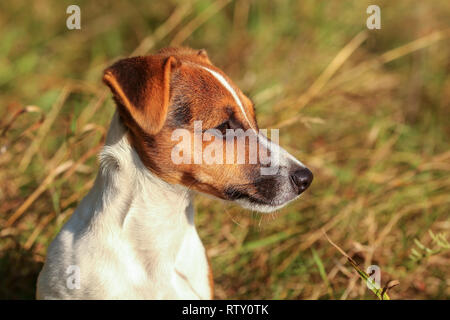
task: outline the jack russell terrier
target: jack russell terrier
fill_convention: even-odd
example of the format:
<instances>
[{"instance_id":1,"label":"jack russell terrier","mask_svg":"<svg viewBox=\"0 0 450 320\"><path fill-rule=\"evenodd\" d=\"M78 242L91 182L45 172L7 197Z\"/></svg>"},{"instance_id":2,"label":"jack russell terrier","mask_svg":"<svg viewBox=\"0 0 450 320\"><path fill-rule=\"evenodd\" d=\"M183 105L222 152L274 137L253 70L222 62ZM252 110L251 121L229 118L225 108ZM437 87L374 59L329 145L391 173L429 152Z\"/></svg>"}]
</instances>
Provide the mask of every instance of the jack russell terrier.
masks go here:
<instances>
[{"instance_id":1,"label":"jack russell terrier","mask_svg":"<svg viewBox=\"0 0 450 320\"><path fill-rule=\"evenodd\" d=\"M49 247L46 261L37 281L37 299L211 299L213 295L212 273L205 251L194 224L193 194L197 191L240 204L244 208L262 212L274 211L295 199L312 184L313 175L303 164L260 132L255 117L254 105L221 70L212 64L205 51L186 48L166 48L154 55L122 59L105 70L103 81L112 91L117 108L109 129L104 147L99 156L100 169L93 187ZM192 148L191 158L197 150L204 151L212 144L225 154L236 148L237 139L224 141L228 132L238 129L247 130L249 138L256 138L258 149L276 157L277 170L270 175L261 173L266 164L259 161L252 163L198 163L173 161L173 150L177 149L177 139L173 139L173 130L184 129L193 134L195 121L201 121L203 130L212 128L214 139L201 140L199 149ZM250 155L249 143L245 143L245 154Z\"/></svg>"}]
</instances>

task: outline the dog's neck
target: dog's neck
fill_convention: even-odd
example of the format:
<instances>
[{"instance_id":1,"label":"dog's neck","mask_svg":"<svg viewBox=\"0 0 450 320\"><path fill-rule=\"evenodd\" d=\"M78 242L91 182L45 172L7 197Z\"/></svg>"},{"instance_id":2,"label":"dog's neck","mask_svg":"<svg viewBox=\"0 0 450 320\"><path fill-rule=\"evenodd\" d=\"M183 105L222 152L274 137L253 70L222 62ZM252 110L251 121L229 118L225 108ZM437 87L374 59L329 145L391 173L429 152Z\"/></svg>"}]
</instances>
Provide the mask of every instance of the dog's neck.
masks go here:
<instances>
[{"instance_id":1,"label":"dog's neck","mask_svg":"<svg viewBox=\"0 0 450 320\"><path fill-rule=\"evenodd\" d=\"M38 297L58 299L80 298L103 299L210 299L212 295L208 263L203 246L195 228L191 192L184 186L168 184L149 171L142 163L138 155L128 141L127 132L116 113L113 117L104 148L100 154L100 170L94 185L50 246L47 259L38 281ZM67 269L77 265L81 277L78 290L74 290L66 285Z\"/></svg>"},{"instance_id":2,"label":"dog's neck","mask_svg":"<svg viewBox=\"0 0 450 320\"><path fill-rule=\"evenodd\" d=\"M116 112L111 123L104 148L100 154L100 170L93 188L80 205L77 215L78 224L83 225L83 229L92 231L103 241L121 246L115 250L122 263L129 261L142 267L144 278L154 282L164 281L174 284L174 290L181 293L192 292L194 296L184 295L184 298L208 298L209 292L207 278L208 268L204 249L198 237L195 227L191 192L184 186L168 184L149 171L143 164L128 141L127 133ZM199 270L205 273L206 280L196 278ZM178 274L178 278L174 280L174 273Z\"/></svg>"},{"instance_id":3,"label":"dog's neck","mask_svg":"<svg viewBox=\"0 0 450 320\"><path fill-rule=\"evenodd\" d=\"M115 114L111 123L104 147L100 155L100 171L96 182L101 184L101 199L103 206L109 208L100 212L98 218L108 222L109 229L113 226L133 235L133 241L137 241L136 246L142 249L153 246L158 246L158 242L164 243L165 251L177 251L184 233L189 227L193 227L194 214L191 201L192 195L188 189L182 186L168 184L149 171L141 162L138 155L128 142L127 131L121 123L118 115ZM167 245L174 246L168 250Z\"/></svg>"}]
</instances>

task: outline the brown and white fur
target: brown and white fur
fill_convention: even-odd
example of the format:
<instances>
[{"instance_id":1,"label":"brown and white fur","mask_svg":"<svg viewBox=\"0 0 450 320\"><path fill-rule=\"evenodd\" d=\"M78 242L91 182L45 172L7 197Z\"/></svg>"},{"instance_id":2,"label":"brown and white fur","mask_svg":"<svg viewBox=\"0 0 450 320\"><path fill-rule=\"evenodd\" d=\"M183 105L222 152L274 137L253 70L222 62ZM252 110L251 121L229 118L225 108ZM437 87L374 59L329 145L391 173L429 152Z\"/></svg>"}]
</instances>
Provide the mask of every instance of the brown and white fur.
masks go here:
<instances>
[{"instance_id":1,"label":"brown and white fur","mask_svg":"<svg viewBox=\"0 0 450 320\"><path fill-rule=\"evenodd\" d=\"M280 147L270 142L258 129L253 104L220 69L212 65L205 51L186 48L167 48L154 55L124 59L105 70L104 81L112 90L117 106L117 111L112 120L104 148L100 154L100 169L93 187L49 247L46 261L37 282L37 297L41 299L211 299L213 295L212 273L205 252L194 225L193 195L197 192L208 194L220 199L236 202L245 208L265 212L276 210L298 197L312 182L312 174L304 165ZM184 128L193 132L193 123L196 119L202 121L204 129L214 128L225 134L227 129L250 129L257 138L259 147L271 154L278 154L279 169L276 174L268 176L260 175L261 164L174 164L171 158L171 151L178 142L171 139L171 134L175 128ZM67 283L71 265L79 269L79 287L70 289ZM217 138L208 142L202 142L202 149L210 144L224 142Z\"/></svg>"}]
</instances>

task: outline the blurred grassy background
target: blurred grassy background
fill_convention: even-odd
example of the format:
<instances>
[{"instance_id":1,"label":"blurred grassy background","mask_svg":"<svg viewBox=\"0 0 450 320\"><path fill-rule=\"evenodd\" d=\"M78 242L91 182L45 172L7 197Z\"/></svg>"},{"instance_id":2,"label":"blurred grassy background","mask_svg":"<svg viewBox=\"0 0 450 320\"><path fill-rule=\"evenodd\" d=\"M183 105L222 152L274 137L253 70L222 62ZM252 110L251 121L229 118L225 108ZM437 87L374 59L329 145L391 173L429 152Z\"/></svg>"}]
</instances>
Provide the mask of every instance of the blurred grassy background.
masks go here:
<instances>
[{"instance_id":1,"label":"blurred grassy background","mask_svg":"<svg viewBox=\"0 0 450 320\"><path fill-rule=\"evenodd\" d=\"M91 186L98 167L96 157L115 107L110 94L101 81L102 70L116 59L130 55L147 54L169 45L183 45L206 49L213 62L220 67L255 101L260 127L279 127L281 144L310 167L315 175L314 183L302 198L274 215L259 215L200 196L197 200L197 226L213 264L216 298L271 299L374 299L373 295L336 249L327 242L321 229L364 269L374 263L381 267L383 285L393 278L401 283L389 293L393 299L450 299L450 255L444 241L433 241L429 231L449 239L450 164L449 137L450 76L449 43L450 3L446 1L376 1L381 8L382 30L366 30L366 7L375 1L193 0L189 1L75 1L81 8L81 30L66 29L66 9L73 1L17 1L0 2L0 298L34 298L36 278L44 260L47 246Z\"/></svg>"}]
</instances>

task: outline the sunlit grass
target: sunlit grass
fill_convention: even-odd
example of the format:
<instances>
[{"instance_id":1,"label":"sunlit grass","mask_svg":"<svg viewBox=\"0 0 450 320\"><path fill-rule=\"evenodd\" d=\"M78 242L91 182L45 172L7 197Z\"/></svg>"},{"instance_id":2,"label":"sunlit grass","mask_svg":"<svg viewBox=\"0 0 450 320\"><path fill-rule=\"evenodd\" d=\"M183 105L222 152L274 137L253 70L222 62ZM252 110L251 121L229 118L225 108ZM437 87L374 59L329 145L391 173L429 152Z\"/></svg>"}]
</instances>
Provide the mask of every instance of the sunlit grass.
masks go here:
<instances>
[{"instance_id":1,"label":"sunlit grass","mask_svg":"<svg viewBox=\"0 0 450 320\"><path fill-rule=\"evenodd\" d=\"M448 271L450 252L434 245L437 237L441 244L449 240L450 144L450 80L448 71L450 4L446 1L423 2L412 9L409 1L380 1L383 29L369 32L365 27L367 1L214 1L126 1L104 2L78 1L82 11L82 31L68 31L65 26L65 3L60 1L16 1L0 3L0 182L0 298L33 298L36 278L44 260L47 246L92 185L98 166L96 158L115 107L109 92L101 82L102 70L116 59L133 54L146 54L173 43L206 49L212 61L224 70L255 102L260 127L280 128L280 144L311 168L315 177L312 187L297 201L273 215L263 215L246 211L236 206L199 196L196 200L198 229L212 261L217 298L274 299L377 299L355 270L378 264L382 272L381 287L386 288L392 279L401 283L388 292L390 299L450 298ZM354 263L354 267L324 238L323 229Z\"/></svg>"}]
</instances>

